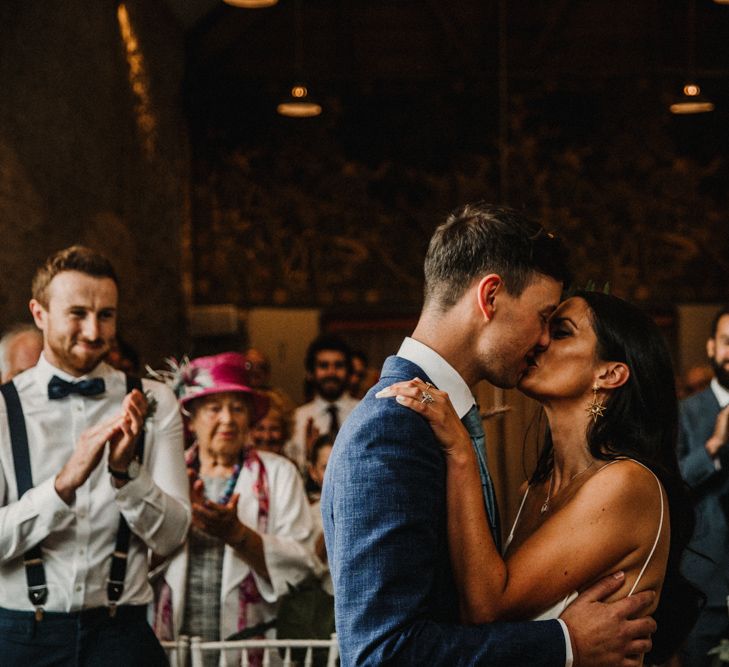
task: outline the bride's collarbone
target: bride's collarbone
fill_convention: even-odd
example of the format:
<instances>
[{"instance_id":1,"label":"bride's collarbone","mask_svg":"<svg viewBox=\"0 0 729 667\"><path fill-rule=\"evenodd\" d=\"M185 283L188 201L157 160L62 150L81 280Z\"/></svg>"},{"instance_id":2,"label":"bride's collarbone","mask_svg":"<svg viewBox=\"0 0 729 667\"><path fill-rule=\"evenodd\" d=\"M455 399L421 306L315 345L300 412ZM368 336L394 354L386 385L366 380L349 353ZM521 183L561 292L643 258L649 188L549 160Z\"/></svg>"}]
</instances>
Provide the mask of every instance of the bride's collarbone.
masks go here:
<instances>
[{"instance_id":1,"label":"bride's collarbone","mask_svg":"<svg viewBox=\"0 0 729 667\"><path fill-rule=\"evenodd\" d=\"M603 466L594 466L591 464L590 468L583 474L574 477L570 480L566 480L556 488L553 487L550 493L550 481L548 480L538 487L538 493L534 494L537 498L538 505L536 512L541 520L540 525L550 518L559 515L559 512L572 502L578 494L581 489L586 485Z\"/></svg>"},{"instance_id":2,"label":"bride's collarbone","mask_svg":"<svg viewBox=\"0 0 729 667\"><path fill-rule=\"evenodd\" d=\"M571 483L564 485L560 488L549 493L549 478L543 482L530 487L525 506L516 528L513 540L509 547L510 552L516 549L529 537L538 530L548 521L560 521L564 516L562 512L573 501L580 491L602 466L589 471L579 479L573 479Z\"/></svg>"}]
</instances>

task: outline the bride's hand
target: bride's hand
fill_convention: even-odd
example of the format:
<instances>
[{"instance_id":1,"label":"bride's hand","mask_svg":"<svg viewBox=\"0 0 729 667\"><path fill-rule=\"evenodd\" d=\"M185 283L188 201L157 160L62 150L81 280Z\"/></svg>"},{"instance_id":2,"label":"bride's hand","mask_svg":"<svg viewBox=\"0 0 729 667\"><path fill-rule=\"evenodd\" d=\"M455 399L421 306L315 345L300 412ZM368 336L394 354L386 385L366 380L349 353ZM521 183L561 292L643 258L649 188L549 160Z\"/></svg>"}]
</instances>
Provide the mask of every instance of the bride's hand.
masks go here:
<instances>
[{"instance_id":1,"label":"bride's hand","mask_svg":"<svg viewBox=\"0 0 729 667\"><path fill-rule=\"evenodd\" d=\"M428 421L435 435L446 454L471 453L472 444L468 432L455 411L447 393L437 389L429 383L416 378L409 381L396 383L378 392L375 398L387 398L394 397L399 403L420 414Z\"/></svg>"}]
</instances>

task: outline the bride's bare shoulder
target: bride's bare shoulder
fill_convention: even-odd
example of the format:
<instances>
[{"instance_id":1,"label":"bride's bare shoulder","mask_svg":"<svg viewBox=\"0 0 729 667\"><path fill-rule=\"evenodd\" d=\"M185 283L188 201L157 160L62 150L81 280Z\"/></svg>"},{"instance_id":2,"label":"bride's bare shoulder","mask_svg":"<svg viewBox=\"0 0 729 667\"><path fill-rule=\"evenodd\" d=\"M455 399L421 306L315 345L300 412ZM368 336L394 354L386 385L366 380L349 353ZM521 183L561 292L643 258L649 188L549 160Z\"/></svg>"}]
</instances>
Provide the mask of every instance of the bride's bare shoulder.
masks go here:
<instances>
[{"instance_id":1,"label":"bride's bare shoulder","mask_svg":"<svg viewBox=\"0 0 729 667\"><path fill-rule=\"evenodd\" d=\"M591 504L600 504L609 505L628 511L632 514L639 514L650 507L659 505L664 492L662 486L653 472L648 468L635 460L626 458L608 462L603 465L581 489L581 500L586 501L589 497Z\"/></svg>"}]
</instances>

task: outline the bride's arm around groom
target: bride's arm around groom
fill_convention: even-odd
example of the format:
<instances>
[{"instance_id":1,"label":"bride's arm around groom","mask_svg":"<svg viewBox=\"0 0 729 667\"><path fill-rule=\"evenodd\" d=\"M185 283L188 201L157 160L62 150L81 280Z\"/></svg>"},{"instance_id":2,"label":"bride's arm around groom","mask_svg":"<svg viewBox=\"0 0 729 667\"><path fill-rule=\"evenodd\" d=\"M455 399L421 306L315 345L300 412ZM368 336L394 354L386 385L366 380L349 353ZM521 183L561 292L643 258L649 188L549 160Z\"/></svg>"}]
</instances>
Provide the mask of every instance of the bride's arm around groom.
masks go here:
<instances>
[{"instance_id":1,"label":"bride's arm around groom","mask_svg":"<svg viewBox=\"0 0 729 667\"><path fill-rule=\"evenodd\" d=\"M567 275L563 246L558 238L516 212L479 202L456 210L433 234L425 261L425 303L413 336L397 356L386 359L379 384L363 399L341 428L328 464L322 496L322 515L335 593L336 628L344 667L356 665L437 666L633 667L641 664L640 654L648 652L655 622L642 617L656 596L648 591L609 605L600 602L624 583L611 577L582 594L559 620L462 625L448 542L446 494L446 464L442 450L426 420L392 400L378 400L374 393L392 384L417 378L435 385L452 396L460 392L458 418L463 420L473 403L470 387L484 378L501 387L514 387L535 351L549 345L548 318L557 307ZM484 468L485 489L491 487Z\"/></svg>"}]
</instances>

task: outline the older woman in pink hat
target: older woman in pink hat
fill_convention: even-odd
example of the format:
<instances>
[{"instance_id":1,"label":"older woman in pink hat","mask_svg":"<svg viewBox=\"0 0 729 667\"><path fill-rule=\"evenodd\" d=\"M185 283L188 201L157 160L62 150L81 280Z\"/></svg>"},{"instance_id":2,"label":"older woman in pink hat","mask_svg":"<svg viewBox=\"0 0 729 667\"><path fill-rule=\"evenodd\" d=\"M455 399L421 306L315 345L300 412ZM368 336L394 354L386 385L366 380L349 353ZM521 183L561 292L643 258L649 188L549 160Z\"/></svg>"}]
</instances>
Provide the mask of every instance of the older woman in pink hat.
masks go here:
<instances>
[{"instance_id":1,"label":"older woman in pink hat","mask_svg":"<svg viewBox=\"0 0 729 667\"><path fill-rule=\"evenodd\" d=\"M268 397L248 387L244 356L234 353L225 353L196 359L179 367L175 376L180 404L194 442L186 453L192 505L192 524L186 545L171 559L160 567L166 585L158 586L155 628L161 638L172 638L182 634L216 640L269 621L276 616L276 602L282 595L318 568L308 546L313 528L303 484L295 466L283 457L245 447L250 427L263 417L268 409Z\"/></svg>"}]
</instances>

